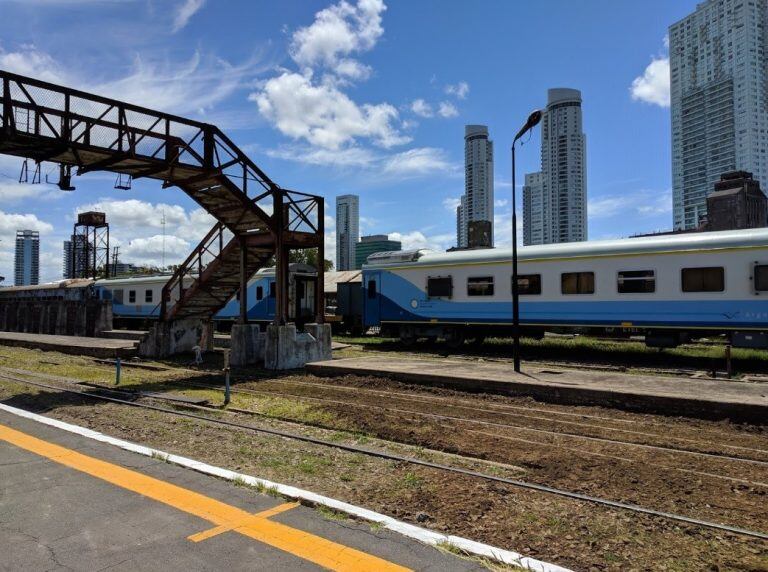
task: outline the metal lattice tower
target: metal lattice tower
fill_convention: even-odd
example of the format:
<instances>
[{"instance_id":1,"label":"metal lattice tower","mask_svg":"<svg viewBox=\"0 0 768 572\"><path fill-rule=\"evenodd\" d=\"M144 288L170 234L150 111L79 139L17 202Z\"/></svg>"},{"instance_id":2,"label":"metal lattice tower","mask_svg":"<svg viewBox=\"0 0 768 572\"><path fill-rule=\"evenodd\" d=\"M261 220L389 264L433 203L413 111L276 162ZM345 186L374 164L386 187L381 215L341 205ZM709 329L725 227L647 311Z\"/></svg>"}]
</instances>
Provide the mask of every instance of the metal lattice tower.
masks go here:
<instances>
[{"instance_id":1,"label":"metal lattice tower","mask_svg":"<svg viewBox=\"0 0 768 572\"><path fill-rule=\"evenodd\" d=\"M110 273L109 225L106 221L106 213L90 211L78 214L78 219L74 227L72 238L72 278L91 278L95 279L99 277L108 278Z\"/></svg>"}]
</instances>

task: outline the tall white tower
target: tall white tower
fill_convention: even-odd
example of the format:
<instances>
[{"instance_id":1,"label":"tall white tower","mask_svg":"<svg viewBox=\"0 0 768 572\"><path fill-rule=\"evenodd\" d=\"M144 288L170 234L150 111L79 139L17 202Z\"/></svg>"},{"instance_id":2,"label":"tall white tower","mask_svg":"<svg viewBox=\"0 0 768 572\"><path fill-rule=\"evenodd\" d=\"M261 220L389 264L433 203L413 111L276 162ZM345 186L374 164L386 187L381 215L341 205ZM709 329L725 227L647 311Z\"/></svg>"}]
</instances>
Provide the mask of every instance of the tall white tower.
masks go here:
<instances>
[{"instance_id":1,"label":"tall white tower","mask_svg":"<svg viewBox=\"0 0 768 572\"><path fill-rule=\"evenodd\" d=\"M541 172L527 174L523 191L524 213L524 244L544 244L583 241L587 240L586 138L582 125L581 92L575 89L563 88L548 89L548 103L542 119L541 138Z\"/></svg>"},{"instance_id":2,"label":"tall white tower","mask_svg":"<svg viewBox=\"0 0 768 572\"><path fill-rule=\"evenodd\" d=\"M336 197L336 270L353 270L355 267L355 253L356 245L359 239L359 197L356 195L344 195Z\"/></svg>"},{"instance_id":3,"label":"tall white tower","mask_svg":"<svg viewBox=\"0 0 768 572\"><path fill-rule=\"evenodd\" d=\"M480 125L466 125L465 130L465 193L461 199L461 204L457 210L457 245L460 247L475 246L470 244L470 222L479 221L486 221L489 229L490 246L493 246L494 192L493 157L493 143L489 138L488 126Z\"/></svg>"},{"instance_id":4,"label":"tall white tower","mask_svg":"<svg viewBox=\"0 0 768 572\"><path fill-rule=\"evenodd\" d=\"M15 250L15 286L35 285L39 284L39 232L30 230L18 230L16 233Z\"/></svg>"},{"instance_id":5,"label":"tall white tower","mask_svg":"<svg viewBox=\"0 0 768 572\"><path fill-rule=\"evenodd\" d=\"M708 0L697 5L695 12L669 27L672 139L673 215L675 229L697 228L706 211L706 197L723 173L736 170L749 171L764 188L768 183L768 114L766 54L768 27L768 0Z\"/></svg>"}]
</instances>

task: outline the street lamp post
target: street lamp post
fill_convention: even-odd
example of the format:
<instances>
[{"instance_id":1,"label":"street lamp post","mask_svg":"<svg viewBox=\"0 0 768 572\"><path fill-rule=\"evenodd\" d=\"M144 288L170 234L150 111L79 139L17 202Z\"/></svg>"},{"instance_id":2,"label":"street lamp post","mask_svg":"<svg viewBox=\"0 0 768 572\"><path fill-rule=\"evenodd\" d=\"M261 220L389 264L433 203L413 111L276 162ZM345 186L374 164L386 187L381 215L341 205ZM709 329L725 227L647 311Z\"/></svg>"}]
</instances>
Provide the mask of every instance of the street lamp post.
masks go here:
<instances>
[{"instance_id":1,"label":"street lamp post","mask_svg":"<svg viewBox=\"0 0 768 572\"><path fill-rule=\"evenodd\" d=\"M511 147L512 169L512 267L513 329L513 346L514 372L520 372L520 339L519 306L518 264L517 243L517 233L516 196L516 177L515 146L518 140L539 123L542 117L542 110L534 110L529 116L524 126L519 130L514 139Z\"/></svg>"}]
</instances>

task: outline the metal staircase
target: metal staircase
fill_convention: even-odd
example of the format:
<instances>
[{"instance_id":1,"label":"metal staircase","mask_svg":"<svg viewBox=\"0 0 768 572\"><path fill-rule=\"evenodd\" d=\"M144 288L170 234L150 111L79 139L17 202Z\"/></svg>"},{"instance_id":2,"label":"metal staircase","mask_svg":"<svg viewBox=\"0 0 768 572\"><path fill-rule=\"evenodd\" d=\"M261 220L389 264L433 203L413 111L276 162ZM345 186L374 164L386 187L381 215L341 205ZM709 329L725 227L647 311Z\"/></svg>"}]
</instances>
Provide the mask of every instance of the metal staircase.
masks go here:
<instances>
[{"instance_id":1,"label":"metal staircase","mask_svg":"<svg viewBox=\"0 0 768 572\"><path fill-rule=\"evenodd\" d=\"M132 179L148 178L161 180L164 188L177 186L218 221L165 285L160 319L167 320L189 317L209 318L240 290L244 291L248 280L274 253L277 263L277 322L284 322L288 317L287 270L289 249L315 247L319 249L319 260L323 260L323 198L280 188L223 133L215 126L21 76L0 70L2 84L0 140L0 153L60 164L59 188L71 191L71 170L80 175L99 170L129 175ZM241 295L241 319L245 322L246 296ZM322 272L319 268L318 295L322 299Z\"/></svg>"}]
</instances>

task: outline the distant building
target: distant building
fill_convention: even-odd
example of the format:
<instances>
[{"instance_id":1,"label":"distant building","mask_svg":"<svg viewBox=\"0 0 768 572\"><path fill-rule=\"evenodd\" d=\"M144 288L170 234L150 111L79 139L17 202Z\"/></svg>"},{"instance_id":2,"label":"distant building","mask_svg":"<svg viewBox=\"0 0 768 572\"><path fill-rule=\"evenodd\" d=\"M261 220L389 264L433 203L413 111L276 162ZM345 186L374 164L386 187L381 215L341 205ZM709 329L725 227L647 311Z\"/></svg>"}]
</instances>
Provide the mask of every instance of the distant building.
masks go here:
<instances>
[{"instance_id":1,"label":"distant building","mask_svg":"<svg viewBox=\"0 0 768 572\"><path fill-rule=\"evenodd\" d=\"M544 209L543 204L544 196L544 177L542 172L525 174L525 183L523 187L523 245L539 244L543 244L544 238Z\"/></svg>"},{"instance_id":2,"label":"distant building","mask_svg":"<svg viewBox=\"0 0 768 572\"><path fill-rule=\"evenodd\" d=\"M336 268L338 271L353 270L355 263L355 251L356 245L359 239L359 197L356 195L344 195L336 197Z\"/></svg>"},{"instance_id":3,"label":"distant building","mask_svg":"<svg viewBox=\"0 0 768 572\"><path fill-rule=\"evenodd\" d=\"M16 232L15 253L15 286L39 285L39 232L30 230L20 230Z\"/></svg>"},{"instance_id":4,"label":"distant building","mask_svg":"<svg viewBox=\"0 0 768 572\"><path fill-rule=\"evenodd\" d=\"M72 234L69 241L63 241L62 260L62 272L63 278L68 279L81 278L86 277L86 270L88 265L86 259L89 254L88 241L88 236L81 234L76 235ZM80 245L77 249L75 245Z\"/></svg>"},{"instance_id":5,"label":"distant building","mask_svg":"<svg viewBox=\"0 0 768 572\"><path fill-rule=\"evenodd\" d=\"M402 250L402 245L400 241L390 240L388 235L373 235L369 236L362 236L360 242L356 243L355 258L355 265L354 269L359 270L366 263L367 257L374 253L385 252L398 251Z\"/></svg>"},{"instance_id":6,"label":"distant building","mask_svg":"<svg viewBox=\"0 0 768 572\"><path fill-rule=\"evenodd\" d=\"M766 92L768 81L768 64L765 57L768 52L768 0L708 0L698 4L693 13L669 27L669 41L671 94L673 206L674 229L696 229L707 214L708 194L722 173L738 170L752 173L756 181L765 185L768 177L768 102Z\"/></svg>"},{"instance_id":7,"label":"distant building","mask_svg":"<svg viewBox=\"0 0 768 572\"><path fill-rule=\"evenodd\" d=\"M729 230L768 227L768 200L760 187L759 183L753 179L751 173L740 171L723 174L720 180L715 185L715 190L707 196L707 216L703 228L708 231Z\"/></svg>"},{"instance_id":8,"label":"distant building","mask_svg":"<svg viewBox=\"0 0 768 572\"><path fill-rule=\"evenodd\" d=\"M73 278L73 257L72 240L63 241L62 264L62 275L64 279L69 279Z\"/></svg>"},{"instance_id":9,"label":"distant building","mask_svg":"<svg viewBox=\"0 0 768 572\"><path fill-rule=\"evenodd\" d=\"M587 239L586 137L583 132L581 91L575 89L563 88L548 89L548 103L542 118L541 139L541 172L526 174L527 191L523 191L524 231L524 244L545 244L583 241Z\"/></svg>"},{"instance_id":10,"label":"distant building","mask_svg":"<svg viewBox=\"0 0 768 572\"><path fill-rule=\"evenodd\" d=\"M493 231L494 203L493 143L489 138L488 126L480 125L465 125L465 192L461 199L461 203L457 209L457 247L462 248L482 246L492 247L494 242ZM489 244L478 244L472 242L469 229L472 221L485 221L489 224L477 226L488 232L474 232L472 236L481 237L486 236Z\"/></svg>"},{"instance_id":11,"label":"distant building","mask_svg":"<svg viewBox=\"0 0 768 572\"><path fill-rule=\"evenodd\" d=\"M141 271L141 269L132 263L126 263L118 261L118 262L112 264L112 275L115 276L129 274L135 274Z\"/></svg>"}]
</instances>

